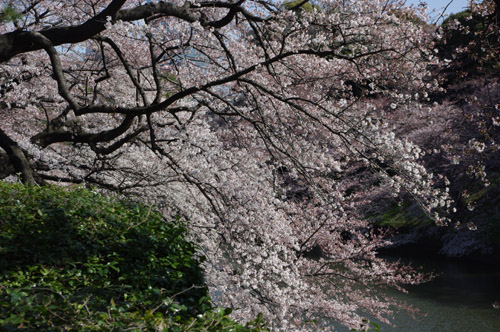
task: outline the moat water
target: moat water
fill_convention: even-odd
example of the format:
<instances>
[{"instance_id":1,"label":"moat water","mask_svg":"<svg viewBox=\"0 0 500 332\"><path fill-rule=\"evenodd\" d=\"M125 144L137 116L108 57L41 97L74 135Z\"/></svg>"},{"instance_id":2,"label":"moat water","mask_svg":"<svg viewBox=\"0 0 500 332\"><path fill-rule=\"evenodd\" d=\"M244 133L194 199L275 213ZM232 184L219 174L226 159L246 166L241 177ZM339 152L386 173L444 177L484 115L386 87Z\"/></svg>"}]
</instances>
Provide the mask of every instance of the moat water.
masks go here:
<instances>
[{"instance_id":1,"label":"moat water","mask_svg":"<svg viewBox=\"0 0 500 332\"><path fill-rule=\"evenodd\" d=\"M481 263L471 260L450 259L434 255L421 255L401 258L407 262L410 262L416 266L423 266L425 271L433 271L439 275L433 280L427 283L407 288L410 293L406 294L394 291L389 294L420 310L415 319L410 314L403 312L397 313L393 320L394 326L380 324L382 332L500 332L500 310L492 308L492 303L500 300L500 263ZM334 331L345 332L350 330L336 325Z\"/></svg>"}]
</instances>

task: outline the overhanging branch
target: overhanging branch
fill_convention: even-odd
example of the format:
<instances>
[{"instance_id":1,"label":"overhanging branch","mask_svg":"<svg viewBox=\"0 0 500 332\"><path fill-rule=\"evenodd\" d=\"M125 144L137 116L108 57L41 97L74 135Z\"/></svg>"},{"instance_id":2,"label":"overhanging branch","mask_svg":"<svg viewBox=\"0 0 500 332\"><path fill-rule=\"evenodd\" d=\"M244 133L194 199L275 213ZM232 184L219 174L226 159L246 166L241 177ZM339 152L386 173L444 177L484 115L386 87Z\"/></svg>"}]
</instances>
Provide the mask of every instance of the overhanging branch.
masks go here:
<instances>
[{"instance_id":1,"label":"overhanging branch","mask_svg":"<svg viewBox=\"0 0 500 332\"><path fill-rule=\"evenodd\" d=\"M29 163L25 154L18 144L7 135L4 131L0 129L0 147L5 150L13 167L14 167L15 172L21 174L21 180L26 183L33 184L37 184L37 181L35 179L35 175Z\"/></svg>"}]
</instances>

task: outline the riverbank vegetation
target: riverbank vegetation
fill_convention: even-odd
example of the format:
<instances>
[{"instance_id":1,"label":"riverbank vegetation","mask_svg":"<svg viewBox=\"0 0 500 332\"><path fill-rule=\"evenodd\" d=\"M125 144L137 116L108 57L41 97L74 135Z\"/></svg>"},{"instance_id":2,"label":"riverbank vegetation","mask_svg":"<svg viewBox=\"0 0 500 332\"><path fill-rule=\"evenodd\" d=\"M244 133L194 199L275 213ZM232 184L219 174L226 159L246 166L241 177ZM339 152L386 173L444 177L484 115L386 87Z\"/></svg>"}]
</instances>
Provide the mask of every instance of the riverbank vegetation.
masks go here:
<instances>
[{"instance_id":1,"label":"riverbank vegetation","mask_svg":"<svg viewBox=\"0 0 500 332\"><path fill-rule=\"evenodd\" d=\"M266 331L260 319L243 326L228 318L230 309L214 308L208 294L200 264L204 258L196 255L196 246L185 239L187 222L180 220L166 221L154 207L115 198L106 198L82 187L64 188L53 186L39 187L0 182L0 325L4 331L34 330L41 331L109 331L113 330L152 331Z\"/></svg>"}]
</instances>

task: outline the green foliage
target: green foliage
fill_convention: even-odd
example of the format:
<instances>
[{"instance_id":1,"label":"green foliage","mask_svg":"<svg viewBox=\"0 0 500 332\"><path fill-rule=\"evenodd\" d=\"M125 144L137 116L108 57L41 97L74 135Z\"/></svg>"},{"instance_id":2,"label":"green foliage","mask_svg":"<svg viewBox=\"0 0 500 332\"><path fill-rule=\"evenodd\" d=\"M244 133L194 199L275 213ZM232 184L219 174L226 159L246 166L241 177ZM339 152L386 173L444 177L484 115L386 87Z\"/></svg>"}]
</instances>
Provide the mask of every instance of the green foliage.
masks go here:
<instances>
[{"instance_id":1,"label":"green foliage","mask_svg":"<svg viewBox=\"0 0 500 332\"><path fill-rule=\"evenodd\" d=\"M445 39L446 45L450 48L455 48L461 46L463 47L468 45L473 39L475 33L482 30L484 26L481 17L475 16L470 20L468 20L468 17L472 17L472 14L470 10L466 10L461 12L450 15L447 19L445 19L441 25L442 28L445 32ZM457 28L451 28L454 26L454 22L459 22L460 25L468 28L471 33L465 33L463 29Z\"/></svg>"},{"instance_id":2,"label":"green foliage","mask_svg":"<svg viewBox=\"0 0 500 332\"><path fill-rule=\"evenodd\" d=\"M500 71L500 65L498 61L497 55L499 47L499 35L496 27L496 22L498 18L474 14L470 10L467 10L451 15L442 23L443 39L436 44L436 47L439 51L438 55L443 59L454 59L451 64L453 72L460 68L461 74L474 75L478 73L487 73L494 75Z\"/></svg>"},{"instance_id":3,"label":"green foliage","mask_svg":"<svg viewBox=\"0 0 500 332\"><path fill-rule=\"evenodd\" d=\"M372 219L376 225L382 226L397 227L415 227L428 226L434 222L428 217L414 204L410 201L404 201L402 204L394 203L384 214L372 217Z\"/></svg>"},{"instance_id":4,"label":"green foliage","mask_svg":"<svg viewBox=\"0 0 500 332\"><path fill-rule=\"evenodd\" d=\"M293 10L297 10L302 9L308 12L312 12L315 9L319 10L320 9L319 7L314 5L309 2L307 2L296 8L295 7L300 4L304 0L287 0L283 2L283 7L288 10L292 10L292 8L294 8Z\"/></svg>"},{"instance_id":5,"label":"green foliage","mask_svg":"<svg viewBox=\"0 0 500 332\"><path fill-rule=\"evenodd\" d=\"M457 20L462 24L466 22L468 17L472 16L472 12L468 9L457 13L454 13L450 15L442 22L441 27L447 29L454 20Z\"/></svg>"},{"instance_id":6,"label":"green foliage","mask_svg":"<svg viewBox=\"0 0 500 332\"><path fill-rule=\"evenodd\" d=\"M351 329L351 331L364 332L381 332L380 326L377 323L369 321L370 320L365 320L362 322L366 325L363 328L359 329Z\"/></svg>"},{"instance_id":7,"label":"green foliage","mask_svg":"<svg viewBox=\"0 0 500 332\"><path fill-rule=\"evenodd\" d=\"M260 317L246 328L230 320L228 310L212 310L199 264L203 259L195 256L196 245L185 240L186 223L180 220L166 222L153 207L131 202L108 198L82 188L68 190L55 186L39 187L0 183L0 325L2 330L73 331L104 331L108 330L157 331L261 331L262 322Z\"/></svg>"},{"instance_id":8,"label":"green foliage","mask_svg":"<svg viewBox=\"0 0 500 332\"><path fill-rule=\"evenodd\" d=\"M467 205L474 205L481 200L485 200L490 193L496 190L497 187L500 183L500 173L492 172L488 174L488 179L490 183L486 188L483 183L474 179L471 180L464 184L464 188L462 188L467 190L468 195L467 195L461 199L463 200L462 204ZM483 203L489 203L488 201Z\"/></svg>"},{"instance_id":9,"label":"green foliage","mask_svg":"<svg viewBox=\"0 0 500 332\"><path fill-rule=\"evenodd\" d=\"M464 216L465 222L471 221L477 224L481 224L480 231L485 242L495 244L500 244L500 214L498 213L500 210L499 206L500 180L500 173L492 171L488 173L489 186L485 187L484 184L476 179L473 179L468 182L464 183L462 190L466 190L467 195L461 197L459 203L464 206L475 206L475 209L469 214Z\"/></svg>"},{"instance_id":10,"label":"green foliage","mask_svg":"<svg viewBox=\"0 0 500 332\"><path fill-rule=\"evenodd\" d=\"M260 315L254 320L243 326L235 322L227 316L232 312L228 309L217 308L219 309L209 311L192 319L186 323L179 324L175 322L169 322L170 324L167 330L170 332L184 332L188 331L197 332L247 332L270 331L265 326L262 316Z\"/></svg>"},{"instance_id":11,"label":"green foliage","mask_svg":"<svg viewBox=\"0 0 500 332\"><path fill-rule=\"evenodd\" d=\"M0 23L5 22L10 22L15 21L21 18L21 14L16 11L11 5L6 5L8 6L3 7L0 12Z\"/></svg>"}]
</instances>

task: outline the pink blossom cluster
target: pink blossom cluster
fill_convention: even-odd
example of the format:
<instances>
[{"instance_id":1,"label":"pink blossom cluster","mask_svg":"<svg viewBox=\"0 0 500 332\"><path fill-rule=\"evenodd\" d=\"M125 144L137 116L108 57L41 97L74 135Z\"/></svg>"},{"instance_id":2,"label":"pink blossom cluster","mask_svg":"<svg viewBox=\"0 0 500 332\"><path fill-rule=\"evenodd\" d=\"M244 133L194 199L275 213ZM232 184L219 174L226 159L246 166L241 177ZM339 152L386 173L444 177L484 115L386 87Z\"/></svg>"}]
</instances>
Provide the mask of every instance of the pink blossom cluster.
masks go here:
<instances>
[{"instance_id":1,"label":"pink blossom cluster","mask_svg":"<svg viewBox=\"0 0 500 332\"><path fill-rule=\"evenodd\" d=\"M325 317L357 329L367 315L387 322L396 306L404 307L382 293L388 287L403 290L402 285L420 283L426 278L409 267L376 257L377 250L389 241L355 212L356 196L348 196L346 183L341 180L353 165L362 165L381 178L384 186L395 193L409 192L439 224L449 222L438 213L450 208L451 202L446 190L434 189L434 177L420 163L424 150L396 132L380 114L377 98L389 98L393 110L415 103L438 85L430 79L430 66L438 61L430 53L432 37L423 24L414 19L424 14L405 7L398 1L315 1L314 10L286 10L274 1L190 1L152 2L94 0L90 1L10 1L23 17L13 22L0 23L0 33L21 38L23 30L40 48L15 55L0 64L3 106L0 111L0 129L17 142L31 159L31 165L44 180L65 183L86 183L158 205L166 216L180 215L190 221L191 237L200 243L200 254L208 257L204 267L213 298L218 305L238 308L233 315L245 321L262 312L275 329L291 331L327 327L324 319L316 326L304 322ZM68 41L57 44L51 33L88 23L102 30L79 42ZM110 16L91 21L114 6L119 6Z\"/></svg>"}]
</instances>

